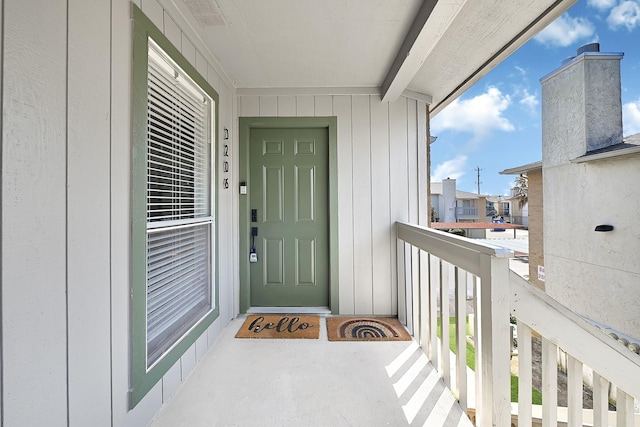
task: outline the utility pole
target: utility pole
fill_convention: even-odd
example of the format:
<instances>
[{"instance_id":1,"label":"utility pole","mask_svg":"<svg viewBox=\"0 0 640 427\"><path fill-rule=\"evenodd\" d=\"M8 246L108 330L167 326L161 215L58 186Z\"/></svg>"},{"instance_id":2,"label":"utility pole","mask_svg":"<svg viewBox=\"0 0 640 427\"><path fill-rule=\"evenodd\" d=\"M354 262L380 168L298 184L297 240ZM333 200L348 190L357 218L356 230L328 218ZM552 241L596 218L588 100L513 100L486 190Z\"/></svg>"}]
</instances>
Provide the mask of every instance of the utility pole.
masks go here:
<instances>
[{"instance_id":1,"label":"utility pole","mask_svg":"<svg viewBox=\"0 0 640 427\"><path fill-rule=\"evenodd\" d=\"M473 170L477 172L477 182L476 180L477 186L477 192L479 196L480 194L480 184L482 183L480 180L480 171L484 170L482 169L478 166Z\"/></svg>"}]
</instances>

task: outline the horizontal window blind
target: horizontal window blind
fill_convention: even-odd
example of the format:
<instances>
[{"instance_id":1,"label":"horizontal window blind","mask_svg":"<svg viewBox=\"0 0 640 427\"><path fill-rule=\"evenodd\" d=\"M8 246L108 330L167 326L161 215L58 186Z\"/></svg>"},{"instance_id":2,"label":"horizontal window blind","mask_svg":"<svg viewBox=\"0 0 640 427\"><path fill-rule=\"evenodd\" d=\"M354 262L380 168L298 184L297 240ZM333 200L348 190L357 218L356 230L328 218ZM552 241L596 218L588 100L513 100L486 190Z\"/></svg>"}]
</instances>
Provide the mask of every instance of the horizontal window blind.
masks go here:
<instances>
[{"instance_id":1,"label":"horizontal window blind","mask_svg":"<svg viewBox=\"0 0 640 427\"><path fill-rule=\"evenodd\" d=\"M178 220L188 218L202 218L210 215L210 198L209 194L210 168L209 119L207 99L202 95L198 96L194 89L184 87L189 82L179 78L176 70L173 75L168 73L166 67L159 64L163 59L150 55L148 87L148 174L147 215L148 221Z\"/></svg>"},{"instance_id":2,"label":"horizontal window blind","mask_svg":"<svg viewBox=\"0 0 640 427\"><path fill-rule=\"evenodd\" d=\"M211 290L210 239L211 233L210 224L198 224L200 225L178 227L167 230L158 229L148 233L147 242L147 325L148 363L152 363L173 344L172 338L183 334L194 324L188 319L198 319L211 308Z\"/></svg>"},{"instance_id":3,"label":"horizontal window blind","mask_svg":"<svg viewBox=\"0 0 640 427\"><path fill-rule=\"evenodd\" d=\"M146 332L147 336L147 367L151 366L213 307L212 292L212 258L211 241L213 221L211 214L211 141L212 133L211 114L213 103L172 61L168 60L159 48L150 42L149 47L147 111L147 300Z\"/></svg>"}]
</instances>

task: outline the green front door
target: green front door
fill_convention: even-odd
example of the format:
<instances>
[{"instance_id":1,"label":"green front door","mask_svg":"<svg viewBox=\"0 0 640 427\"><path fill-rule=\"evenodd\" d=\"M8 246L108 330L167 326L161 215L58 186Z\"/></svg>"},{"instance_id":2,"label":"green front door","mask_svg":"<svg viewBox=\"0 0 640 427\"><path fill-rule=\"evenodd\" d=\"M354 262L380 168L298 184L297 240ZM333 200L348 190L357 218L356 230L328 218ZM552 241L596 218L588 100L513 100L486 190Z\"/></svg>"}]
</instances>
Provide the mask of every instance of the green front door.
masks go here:
<instances>
[{"instance_id":1,"label":"green front door","mask_svg":"<svg viewBox=\"0 0 640 427\"><path fill-rule=\"evenodd\" d=\"M328 132L327 128L299 129L260 129L252 128L250 136L250 234L258 234L251 237L254 262L250 262L250 306L329 306L329 236L328 187Z\"/></svg>"}]
</instances>

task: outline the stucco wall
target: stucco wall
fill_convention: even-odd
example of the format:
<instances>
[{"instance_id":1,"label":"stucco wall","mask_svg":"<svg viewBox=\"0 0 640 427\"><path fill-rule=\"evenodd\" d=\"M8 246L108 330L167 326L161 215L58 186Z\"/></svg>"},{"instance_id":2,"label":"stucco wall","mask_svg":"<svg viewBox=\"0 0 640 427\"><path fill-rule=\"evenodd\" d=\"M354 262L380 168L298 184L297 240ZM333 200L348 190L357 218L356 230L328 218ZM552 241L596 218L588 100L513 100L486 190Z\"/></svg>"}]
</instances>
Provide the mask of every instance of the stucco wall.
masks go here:
<instances>
[{"instance_id":1,"label":"stucco wall","mask_svg":"<svg viewBox=\"0 0 640 427\"><path fill-rule=\"evenodd\" d=\"M587 151L597 149L612 143L622 142L622 125L620 95L620 54L585 54L542 79L542 115L543 161L545 168L565 164L570 160L582 155Z\"/></svg>"},{"instance_id":2,"label":"stucco wall","mask_svg":"<svg viewBox=\"0 0 640 427\"><path fill-rule=\"evenodd\" d=\"M639 157L636 155L625 159L602 161L583 164L572 164L544 169L544 206L545 210L544 227L544 242L546 274L546 291L576 312L634 337L640 338L640 318L637 313L640 306L640 293L637 288L640 281L640 265L637 252L640 239L640 223L638 219L640 204L636 186L626 184L640 180ZM610 224L616 228L611 232L594 232L595 227L600 224Z\"/></svg>"},{"instance_id":3,"label":"stucco wall","mask_svg":"<svg viewBox=\"0 0 640 427\"><path fill-rule=\"evenodd\" d=\"M576 312L631 336L640 338L640 319L637 315L640 298L637 287L640 282L640 265L637 261L637 250L640 239L640 225L637 220L640 209L640 201L635 184L640 178L637 155L585 163L570 163L574 159L583 155L588 151L622 141L619 62L622 54L585 53L542 79L543 170L544 184L544 259L546 274L545 288L548 293ZM614 231L605 233L593 231L598 224L609 224L615 227Z\"/></svg>"}]
</instances>

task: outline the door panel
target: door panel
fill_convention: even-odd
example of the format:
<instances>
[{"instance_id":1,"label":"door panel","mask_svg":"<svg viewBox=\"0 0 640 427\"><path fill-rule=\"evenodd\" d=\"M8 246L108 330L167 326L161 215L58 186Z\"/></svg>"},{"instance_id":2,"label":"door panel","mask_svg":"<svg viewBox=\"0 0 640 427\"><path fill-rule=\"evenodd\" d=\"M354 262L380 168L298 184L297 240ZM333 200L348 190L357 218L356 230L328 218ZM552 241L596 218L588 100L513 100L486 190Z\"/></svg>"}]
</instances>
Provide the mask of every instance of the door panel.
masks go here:
<instances>
[{"instance_id":1,"label":"door panel","mask_svg":"<svg viewBox=\"0 0 640 427\"><path fill-rule=\"evenodd\" d=\"M296 189L295 194L296 213L295 218L297 222L306 221L314 221L314 215L315 185L315 167L311 166L312 167L303 166L301 167L295 166L295 185Z\"/></svg>"},{"instance_id":2,"label":"door panel","mask_svg":"<svg viewBox=\"0 0 640 427\"><path fill-rule=\"evenodd\" d=\"M329 270L328 155L328 129L257 129L253 128L250 137L250 209L258 209L258 219L250 226L259 228L255 243L258 261L250 264L251 306L329 306Z\"/></svg>"}]
</instances>

